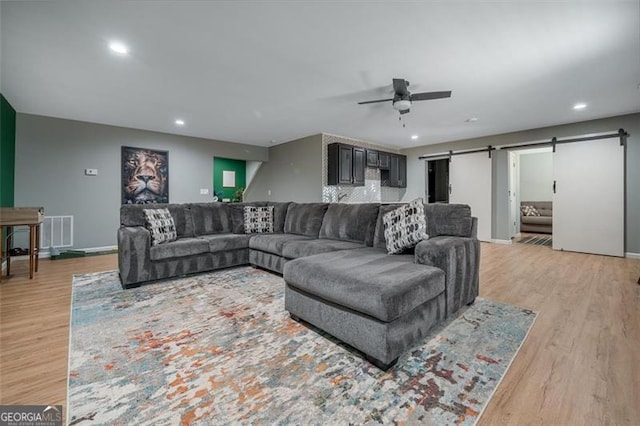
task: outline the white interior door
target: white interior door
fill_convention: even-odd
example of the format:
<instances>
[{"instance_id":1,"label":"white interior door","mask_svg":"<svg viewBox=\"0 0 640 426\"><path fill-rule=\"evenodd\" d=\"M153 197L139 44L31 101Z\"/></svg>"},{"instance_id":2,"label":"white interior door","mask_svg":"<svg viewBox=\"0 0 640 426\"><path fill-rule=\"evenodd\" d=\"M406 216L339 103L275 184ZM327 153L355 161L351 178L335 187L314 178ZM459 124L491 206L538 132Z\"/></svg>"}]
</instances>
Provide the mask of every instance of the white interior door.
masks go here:
<instances>
[{"instance_id":1,"label":"white interior door","mask_svg":"<svg viewBox=\"0 0 640 426\"><path fill-rule=\"evenodd\" d=\"M491 198L491 160L486 152L467 154L452 156L449 173L450 191L449 203L458 203L470 205L472 215L478 218L478 239L482 241L491 241L491 223L492 219Z\"/></svg>"},{"instance_id":2,"label":"white interior door","mask_svg":"<svg viewBox=\"0 0 640 426\"><path fill-rule=\"evenodd\" d=\"M556 145L556 151L553 156L553 169L555 185L555 191L553 199L553 249L617 256L624 256L624 147L620 145L619 137L606 139Z\"/></svg>"}]
</instances>

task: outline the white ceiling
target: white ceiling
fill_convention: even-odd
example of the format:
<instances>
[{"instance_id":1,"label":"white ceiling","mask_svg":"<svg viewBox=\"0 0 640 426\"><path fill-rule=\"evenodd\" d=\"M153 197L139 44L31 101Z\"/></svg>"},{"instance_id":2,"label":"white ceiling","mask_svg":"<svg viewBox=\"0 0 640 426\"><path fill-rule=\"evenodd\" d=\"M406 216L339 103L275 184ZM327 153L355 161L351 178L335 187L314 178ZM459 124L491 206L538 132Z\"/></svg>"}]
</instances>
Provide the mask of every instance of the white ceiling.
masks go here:
<instances>
[{"instance_id":1,"label":"white ceiling","mask_svg":"<svg viewBox=\"0 0 640 426\"><path fill-rule=\"evenodd\" d=\"M166 1L144 2L52 0L47 2L1 1L1 62L0 89L18 112L35 114L266 146L321 132L337 134L394 146L408 147L586 120L640 111L640 1L506 1L502 2L296 1ZM389 97L392 77L410 80L412 92L453 90L451 99L416 102L402 124L391 104L357 105L358 101ZM120 40L130 47L130 55L121 58L108 50L110 40ZM579 101L589 106L578 112L571 107ZM182 129L173 124L177 117L187 121ZM464 121L477 116L478 122Z\"/></svg>"}]
</instances>

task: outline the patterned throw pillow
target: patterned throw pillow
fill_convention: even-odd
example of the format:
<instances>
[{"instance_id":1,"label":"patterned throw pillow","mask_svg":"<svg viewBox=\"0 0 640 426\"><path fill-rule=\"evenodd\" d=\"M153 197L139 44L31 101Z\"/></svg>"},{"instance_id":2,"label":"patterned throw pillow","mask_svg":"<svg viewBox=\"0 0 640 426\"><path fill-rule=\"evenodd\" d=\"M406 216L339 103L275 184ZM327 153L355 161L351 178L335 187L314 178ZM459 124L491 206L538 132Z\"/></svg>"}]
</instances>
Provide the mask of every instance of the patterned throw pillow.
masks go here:
<instances>
[{"instance_id":1,"label":"patterned throw pillow","mask_svg":"<svg viewBox=\"0 0 640 426\"><path fill-rule=\"evenodd\" d=\"M177 238L177 234L174 221L168 209L164 208L159 209L143 209L146 219L146 228L151 232L152 245L156 245L167 242L175 241Z\"/></svg>"},{"instance_id":2,"label":"patterned throw pillow","mask_svg":"<svg viewBox=\"0 0 640 426\"><path fill-rule=\"evenodd\" d=\"M244 217L245 233L274 233L274 221L273 217L274 210L274 206L259 207L249 206L244 206Z\"/></svg>"},{"instance_id":3,"label":"patterned throw pillow","mask_svg":"<svg viewBox=\"0 0 640 426\"><path fill-rule=\"evenodd\" d=\"M398 208L387 213L383 216L384 232L386 243L386 247L389 254L396 254L414 246L422 240L428 239L428 235L426 229L426 219L424 211L423 198L417 198L408 204Z\"/></svg>"},{"instance_id":4,"label":"patterned throw pillow","mask_svg":"<svg viewBox=\"0 0 640 426\"><path fill-rule=\"evenodd\" d=\"M521 208L522 214L525 216L540 216L540 214L534 206L528 205L522 205Z\"/></svg>"}]
</instances>

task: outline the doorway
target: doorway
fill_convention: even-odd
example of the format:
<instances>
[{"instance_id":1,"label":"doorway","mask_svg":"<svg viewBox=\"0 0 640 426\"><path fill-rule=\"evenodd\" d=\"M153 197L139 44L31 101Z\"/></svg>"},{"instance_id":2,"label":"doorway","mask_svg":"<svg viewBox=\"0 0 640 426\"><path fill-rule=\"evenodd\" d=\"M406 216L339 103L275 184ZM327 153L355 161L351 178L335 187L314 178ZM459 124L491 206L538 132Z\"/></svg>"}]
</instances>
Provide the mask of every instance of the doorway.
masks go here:
<instances>
[{"instance_id":1,"label":"doorway","mask_svg":"<svg viewBox=\"0 0 640 426\"><path fill-rule=\"evenodd\" d=\"M431 160L427 161L427 173L428 203L449 203L449 158L443 159Z\"/></svg>"},{"instance_id":2,"label":"doorway","mask_svg":"<svg viewBox=\"0 0 640 426\"><path fill-rule=\"evenodd\" d=\"M510 238L515 241L533 244L551 246L553 230L553 155L551 146L541 148L525 149L517 151L510 151L509 156L509 222Z\"/></svg>"}]
</instances>

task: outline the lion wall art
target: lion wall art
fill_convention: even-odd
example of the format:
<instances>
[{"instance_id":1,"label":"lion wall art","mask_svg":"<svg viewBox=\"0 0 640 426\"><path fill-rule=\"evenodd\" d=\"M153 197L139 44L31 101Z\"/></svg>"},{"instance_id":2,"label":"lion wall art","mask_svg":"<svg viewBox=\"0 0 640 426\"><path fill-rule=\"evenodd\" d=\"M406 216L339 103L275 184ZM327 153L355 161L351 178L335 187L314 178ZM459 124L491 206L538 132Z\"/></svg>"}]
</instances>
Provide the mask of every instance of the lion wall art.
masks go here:
<instances>
[{"instance_id":1,"label":"lion wall art","mask_svg":"<svg viewBox=\"0 0 640 426\"><path fill-rule=\"evenodd\" d=\"M122 146L122 204L130 204L169 203L168 190L169 186L168 163L168 151L162 151Z\"/></svg>"}]
</instances>

